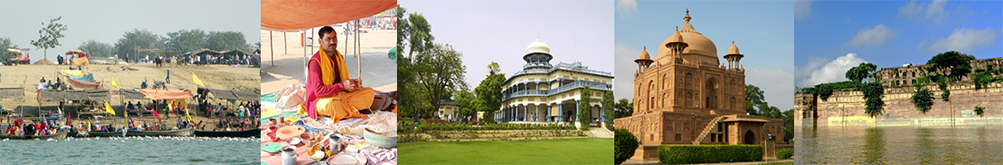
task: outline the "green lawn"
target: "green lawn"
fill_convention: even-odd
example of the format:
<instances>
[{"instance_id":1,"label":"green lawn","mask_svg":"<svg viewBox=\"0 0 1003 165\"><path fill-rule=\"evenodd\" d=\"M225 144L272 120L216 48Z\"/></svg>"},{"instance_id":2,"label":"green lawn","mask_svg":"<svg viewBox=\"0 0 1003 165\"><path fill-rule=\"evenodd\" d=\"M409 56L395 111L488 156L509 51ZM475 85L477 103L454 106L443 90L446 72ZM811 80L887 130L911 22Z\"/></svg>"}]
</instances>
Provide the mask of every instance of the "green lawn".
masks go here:
<instances>
[{"instance_id":1,"label":"green lawn","mask_svg":"<svg viewBox=\"0 0 1003 165\"><path fill-rule=\"evenodd\" d=\"M398 148L398 159L400 164L613 164L613 138L582 138L580 139L540 140L518 141L491 141L469 142L429 142L399 143Z\"/></svg>"},{"instance_id":2,"label":"green lawn","mask_svg":"<svg viewBox=\"0 0 1003 165\"><path fill-rule=\"evenodd\" d=\"M793 162L781 162L779 163L773 162L769 163L762 163L758 165L792 165L795 163Z\"/></svg>"}]
</instances>

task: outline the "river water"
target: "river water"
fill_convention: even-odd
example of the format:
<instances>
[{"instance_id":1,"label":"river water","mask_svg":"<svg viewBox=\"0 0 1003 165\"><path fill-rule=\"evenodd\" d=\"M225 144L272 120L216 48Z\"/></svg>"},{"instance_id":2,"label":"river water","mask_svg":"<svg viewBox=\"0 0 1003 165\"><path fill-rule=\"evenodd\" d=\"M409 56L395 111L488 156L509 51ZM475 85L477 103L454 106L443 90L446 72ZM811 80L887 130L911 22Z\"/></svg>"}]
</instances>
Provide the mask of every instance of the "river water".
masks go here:
<instances>
[{"instance_id":1,"label":"river water","mask_svg":"<svg viewBox=\"0 0 1003 165\"><path fill-rule=\"evenodd\" d=\"M795 164L1000 164L1003 160L1003 126L996 125L986 126L926 127L912 126L884 127L819 127L815 130L811 127L796 127L795 144Z\"/></svg>"},{"instance_id":2,"label":"river water","mask_svg":"<svg viewBox=\"0 0 1003 165\"><path fill-rule=\"evenodd\" d=\"M260 164L259 150L260 144L258 138L217 138L195 137L166 138L150 137L129 137L127 138L68 138L64 140L53 141L37 140L14 140L4 141L0 138L0 164Z\"/></svg>"}]
</instances>

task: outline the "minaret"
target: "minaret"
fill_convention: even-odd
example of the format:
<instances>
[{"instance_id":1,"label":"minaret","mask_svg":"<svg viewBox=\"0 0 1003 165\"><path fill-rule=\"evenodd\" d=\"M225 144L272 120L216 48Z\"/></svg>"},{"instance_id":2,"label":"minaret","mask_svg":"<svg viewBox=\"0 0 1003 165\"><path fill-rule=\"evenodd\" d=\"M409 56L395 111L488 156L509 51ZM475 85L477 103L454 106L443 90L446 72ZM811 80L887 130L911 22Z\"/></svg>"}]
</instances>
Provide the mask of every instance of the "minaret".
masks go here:
<instances>
[{"instance_id":1,"label":"minaret","mask_svg":"<svg viewBox=\"0 0 1003 165\"><path fill-rule=\"evenodd\" d=\"M638 58L639 59L634 60L638 65L639 66L638 73L642 73L643 72L645 68L649 67L653 60L651 60L649 54L646 50L646 46L642 49L644 49L640 54Z\"/></svg>"},{"instance_id":2,"label":"minaret","mask_svg":"<svg viewBox=\"0 0 1003 165\"><path fill-rule=\"evenodd\" d=\"M740 65L739 63L740 59L744 57L744 55L740 54L739 51L733 40L733 43L729 49L728 54L724 56L728 62L729 63L728 68L731 69L737 69L741 66Z\"/></svg>"},{"instance_id":3,"label":"minaret","mask_svg":"<svg viewBox=\"0 0 1003 165\"><path fill-rule=\"evenodd\" d=\"M670 51L670 57L671 63L674 63L680 59L683 51L688 45L688 44L684 42L682 37L677 26L676 32L670 37L670 41L664 45L667 49L668 47ZM686 17L687 18L689 18L688 13Z\"/></svg>"}]
</instances>

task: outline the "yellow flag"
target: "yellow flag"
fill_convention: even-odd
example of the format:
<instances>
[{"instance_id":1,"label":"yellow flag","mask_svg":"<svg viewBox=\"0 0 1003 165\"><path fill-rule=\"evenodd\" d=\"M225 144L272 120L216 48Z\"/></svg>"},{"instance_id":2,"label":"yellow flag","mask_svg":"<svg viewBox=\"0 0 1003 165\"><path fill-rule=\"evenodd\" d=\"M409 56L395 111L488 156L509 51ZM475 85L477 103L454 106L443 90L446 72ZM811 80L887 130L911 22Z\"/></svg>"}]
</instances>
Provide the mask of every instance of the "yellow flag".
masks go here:
<instances>
[{"instance_id":1,"label":"yellow flag","mask_svg":"<svg viewBox=\"0 0 1003 165\"><path fill-rule=\"evenodd\" d=\"M106 102L105 103L105 107L107 112L113 115L117 115L116 114L110 105Z\"/></svg>"},{"instance_id":2,"label":"yellow flag","mask_svg":"<svg viewBox=\"0 0 1003 165\"><path fill-rule=\"evenodd\" d=\"M189 121L193 121L189 114L188 109L189 108L184 108L186 116L188 120Z\"/></svg>"},{"instance_id":3,"label":"yellow flag","mask_svg":"<svg viewBox=\"0 0 1003 165\"><path fill-rule=\"evenodd\" d=\"M193 78L193 82L200 86L201 87L205 87L205 86L198 78L195 73L192 73Z\"/></svg>"},{"instance_id":4,"label":"yellow flag","mask_svg":"<svg viewBox=\"0 0 1003 165\"><path fill-rule=\"evenodd\" d=\"M121 88L120 87L115 81L113 76L111 76L111 85L117 88Z\"/></svg>"}]
</instances>

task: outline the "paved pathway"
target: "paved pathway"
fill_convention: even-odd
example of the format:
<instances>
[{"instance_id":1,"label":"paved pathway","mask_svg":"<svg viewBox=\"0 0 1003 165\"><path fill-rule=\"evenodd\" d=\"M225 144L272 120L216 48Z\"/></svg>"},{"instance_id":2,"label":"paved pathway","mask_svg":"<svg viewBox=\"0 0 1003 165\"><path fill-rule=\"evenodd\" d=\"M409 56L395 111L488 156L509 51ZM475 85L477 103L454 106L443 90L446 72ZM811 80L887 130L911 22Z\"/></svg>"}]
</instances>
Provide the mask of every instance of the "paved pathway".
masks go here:
<instances>
[{"instance_id":1,"label":"paved pathway","mask_svg":"<svg viewBox=\"0 0 1003 165\"><path fill-rule=\"evenodd\" d=\"M591 133L592 137L599 138L614 138L614 134L612 132L605 128L598 127L596 128L590 128L589 132Z\"/></svg>"},{"instance_id":2,"label":"paved pathway","mask_svg":"<svg viewBox=\"0 0 1003 165\"><path fill-rule=\"evenodd\" d=\"M695 164L688 164L691 165L756 165L760 164L767 163L767 161L759 161L757 162L744 162L722 163L717 163ZM657 160L651 161L628 160L627 160L622 163L624 165L664 165ZM795 160L791 159L786 159L788 160L782 160L778 161L774 160L769 161L770 163L781 162L792 162Z\"/></svg>"}]
</instances>

